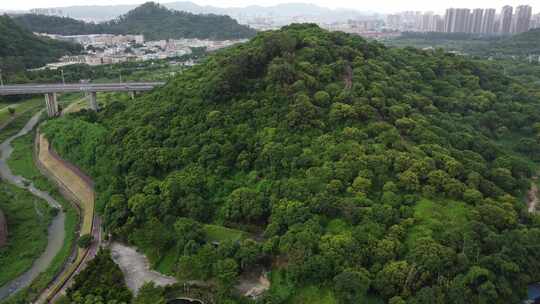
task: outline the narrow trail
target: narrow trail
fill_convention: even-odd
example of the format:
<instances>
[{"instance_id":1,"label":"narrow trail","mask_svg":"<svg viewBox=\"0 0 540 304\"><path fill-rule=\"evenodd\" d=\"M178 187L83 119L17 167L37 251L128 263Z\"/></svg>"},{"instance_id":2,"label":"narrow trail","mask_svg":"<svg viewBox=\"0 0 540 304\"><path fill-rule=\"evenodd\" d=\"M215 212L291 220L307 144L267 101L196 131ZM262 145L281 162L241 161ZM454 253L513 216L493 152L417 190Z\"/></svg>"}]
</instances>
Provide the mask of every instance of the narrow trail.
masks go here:
<instances>
[{"instance_id":1,"label":"narrow trail","mask_svg":"<svg viewBox=\"0 0 540 304\"><path fill-rule=\"evenodd\" d=\"M37 162L42 174L52 181L59 187L60 191L65 198L75 203L81 212L81 222L79 234L93 234L94 240L88 249L78 249L71 263L64 268L47 289L43 290L35 303L55 302L61 295L65 294L66 290L73 282L74 276L85 268L88 262L94 258L101 245L102 239L100 218L94 214L94 202L95 196L92 180L87 176L77 167L61 158L51 147L50 144L43 134L36 134L37 151Z\"/></svg>"},{"instance_id":2,"label":"narrow trail","mask_svg":"<svg viewBox=\"0 0 540 304\"><path fill-rule=\"evenodd\" d=\"M537 183L537 178L536 176L532 178L533 180L531 184L531 187L527 194L528 202L528 213L532 213L536 212L538 203L538 187L536 181Z\"/></svg>"},{"instance_id":3,"label":"narrow trail","mask_svg":"<svg viewBox=\"0 0 540 304\"><path fill-rule=\"evenodd\" d=\"M48 229L48 242L45 251L35 260L30 269L25 272L17 278L0 287L0 300L1 300L29 286L34 279L42 272L46 270L63 245L65 234L64 223L65 225L65 213L60 211L53 219ZM38 189L28 180L21 176L14 175L8 165L7 162L13 151L11 144L14 140L27 134L32 131L39 121L42 110L32 117L20 131L0 144L0 175L1 179L20 188L25 189L37 197L44 200L52 207L61 210L61 205L48 193Z\"/></svg>"}]
</instances>

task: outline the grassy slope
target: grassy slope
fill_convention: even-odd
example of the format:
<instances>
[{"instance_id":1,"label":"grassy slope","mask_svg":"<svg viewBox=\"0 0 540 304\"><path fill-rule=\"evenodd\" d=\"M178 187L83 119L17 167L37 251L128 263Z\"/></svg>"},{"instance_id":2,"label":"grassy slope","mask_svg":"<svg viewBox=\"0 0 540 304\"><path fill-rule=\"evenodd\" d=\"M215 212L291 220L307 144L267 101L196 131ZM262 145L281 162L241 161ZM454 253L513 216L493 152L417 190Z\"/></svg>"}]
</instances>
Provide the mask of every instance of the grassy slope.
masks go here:
<instances>
[{"instance_id":1,"label":"grassy slope","mask_svg":"<svg viewBox=\"0 0 540 304\"><path fill-rule=\"evenodd\" d=\"M20 115L26 111L35 107L45 101L40 98L33 98L25 101L6 104L2 104L2 108L0 110L0 126L4 124L15 116L15 117ZM15 110L13 115L9 113L9 107Z\"/></svg>"},{"instance_id":2,"label":"grassy slope","mask_svg":"<svg viewBox=\"0 0 540 304\"><path fill-rule=\"evenodd\" d=\"M50 208L45 201L38 199L26 191L5 183L0 184L0 207L5 213L8 223L9 234L8 245L0 251L0 286L1 286L20 275L30 268L33 262L41 253L45 249L47 242L47 228L51 221L52 217L50 213Z\"/></svg>"}]
</instances>

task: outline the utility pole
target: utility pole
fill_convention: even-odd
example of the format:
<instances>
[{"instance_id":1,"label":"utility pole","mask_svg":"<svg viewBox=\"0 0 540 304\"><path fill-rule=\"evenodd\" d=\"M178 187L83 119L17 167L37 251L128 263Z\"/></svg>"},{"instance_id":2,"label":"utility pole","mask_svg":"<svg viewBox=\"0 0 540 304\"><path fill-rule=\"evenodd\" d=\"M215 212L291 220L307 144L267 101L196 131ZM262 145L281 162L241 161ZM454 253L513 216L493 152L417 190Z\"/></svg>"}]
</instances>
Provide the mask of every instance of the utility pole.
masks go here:
<instances>
[{"instance_id":1,"label":"utility pole","mask_svg":"<svg viewBox=\"0 0 540 304\"><path fill-rule=\"evenodd\" d=\"M0 86L3 87L4 85L3 79L2 76L2 69L0 69Z\"/></svg>"},{"instance_id":2,"label":"utility pole","mask_svg":"<svg viewBox=\"0 0 540 304\"><path fill-rule=\"evenodd\" d=\"M63 69L60 69L62 78L62 82L64 86L65 84L64 72Z\"/></svg>"},{"instance_id":3,"label":"utility pole","mask_svg":"<svg viewBox=\"0 0 540 304\"><path fill-rule=\"evenodd\" d=\"M119 72L119 78L121 84L122 82L122 75L120 70Z\"/></svg>"}]
</instances>

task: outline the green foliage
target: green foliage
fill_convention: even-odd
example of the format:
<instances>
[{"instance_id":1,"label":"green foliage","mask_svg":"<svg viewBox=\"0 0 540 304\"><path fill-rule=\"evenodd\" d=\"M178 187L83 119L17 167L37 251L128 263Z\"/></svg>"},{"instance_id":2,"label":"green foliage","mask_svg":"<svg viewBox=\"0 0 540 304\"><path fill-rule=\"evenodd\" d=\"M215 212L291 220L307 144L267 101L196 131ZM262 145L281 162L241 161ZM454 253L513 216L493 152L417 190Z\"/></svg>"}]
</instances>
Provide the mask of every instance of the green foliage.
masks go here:
<instances>
[{"instance_id":1,"label":"green foliage","mask_svg":"<svg viewBox=\"0 0 540 304\"><path fill-rule=\"evenodd\" d=\"M133 304L167 304L166 300L164 296L164 291L163 287L156 286L153 282L147 282L140 288L137 297L134 299Z\"/></svg>"},{"instance_id":2,"label":"green foliage","mask_svg":"<svg viewBox=\"0 0 540 304\"><path fill-rule=\"evenodd\" d=\"M34 68L42 66L57 59L66 54L75 54L81 52L81 46L65 42L61 42L46 38L36 36L30 31L19 26L6 14L0 17L0 51L0 68L5 71L11 72L28 68Z\"/></svg>"},{"instance_id":3,"label":"green foliage","mask_svg":"<svg viewBox=\"0 0 540 304\"><path fill-rule=\"evenodd\" d=\"M143 248L154 265L164 258L179 278L209 280L223 285L254 266L273 265L281 284L268 293L272 304L290 301L306 286L324 286L330 300L354 301L369 292L392 303L431 303L425 299L436 299L436 303L458 303L463 296L475 303L520 301L528 283L540 280L540 253L529 245L540 241L537 217L526 213L518 198L526 188L533 169L524 156L498 142L502 134L514 134L524 140L538 142L534 125L540 121L539 92L535 88L508 78L492 66L440 51L388 48L353 35L324 31L314 25L290 25L278 31L262 32L248 43L220 51L157 90L126 104L112 104L99 114L88 113L49 121L43 130L60 153L88 170L95 177L106 230ZM247 239L236 240L209 232L207 224L240 227L255 234L260 243ZM100 135L99 139L79 133L78 128ZM194 233L176 233L192 228ZM533 145L529 154L539 152ZM228 297L222 288L219 295ZM202 238L201 225L207 236Z\"/></svg>"},{"instance_id":4,"label":"green foliage","mask_svg":"<svg viewBox=\"0 0 540 304\"><path fill-rule=\"evenodd\" d=\"M210 242L226 242L224 241L233 242L237 242L241 240L241 239L245 237L245 233L242 231L224 227L223 226L213 225L208 224L203 226L206 236L207 240Z\"/></svg>"},{"instance_id":5,"label":"green foliage","mask_svg":"<svg viewBox=\"0 0 540 304\"><path fill-rule=\"evenodd\" d=\"M154 2L148 2L111 21L97 24L93 23L87 23L66 17L61 17L27 14L16 17L17 23L31 31L35 31L65 35L100 34L143 34L146 40L154 40L184 38L214 39L219 40L246 38L255 35L255 30L240 24L230 17L210 14L204 15L198 15L186 12L170 10Z\"/></svg>"},{"instance_id":6,"label":"green foliage","mask_svg":"<svg viewBox=\"0 0 540 304\"><path fill-rule=\"evenodd\" d=\"M0 208L3 212L8 224L8 244L0 249L0 267L2 270L0 273L0 286L15 278L31 267L34 261L45 249L47 242L47 228L52 218L49 213L49 207L46 202L38 199L29 193L14 186L4 183L0 184Z\"/></svg>"},{"instance_id":7,"label":"green foliage","mask_svg":"<svg viewBox=\"0 0 540 304\"><path fill-rule=\"evenodd\" d=\"M367 292L370 286L370 280L368 270L363 269L359 271L351 270L347 270L337 275L334 279L334 287L335 293L340 303L359 303L363 299Z\"/></svg>"},{"instance_id":8,"label":"green foliage","mask_svg":"<svg viewBox=\"0 0 540 304\"><path fill-rule=\"evenodd\" d=\"M85 234L80 237L77 243L80 248L86 248L90 247L90 246L93 241L93 236L89 234Z\"/></svg>"},{"instance_id":9,"label":"green foliage","mask_svg":"<svg viewBox=\"0 0 540 304\"><path fill-rule=\"evenodd\" d=\"M39 171L34 165L33 156L33 146L34 132L19 138L11 143L14 149L8 161L8 165L14 174L23 176L34 183L35 186L42 190L50 193L62 206L65 213L65 236L63 244L58 253L53 259L46 270L41 273L30 285L4 301L5 304L25 303L33 301L49 284L64 266L64 262L70 257L75 240L78 221L78 215L74 207L61 196L55 185L51 184ZM17 125L13 129L16 133L30 118L23 115L10 124L2 133L2 136L6 136L4 132L11 133L12 125ZM49 214L53 215L58 210L49 208ZM27 245L31 243L25 242L19 243L22 245ZM29 230L24 230L25 235L29 235ZM33 114L33 111L26 111L29 115ZM32 249L37 249L37 246L32 245ZM25 250L26 253L30 253L30 250ZM22 261L18 255L17 260ZM46 240L44 235L41 240ZM17 200L17 205L21 202ZM21 123L17 123L20 119Z\"/></svg>"},{"instance_id":10,"label":"green foliage","mask_svg":"<svg viewBox=\"0 0 540 304\"><path fill-rule=\"evenodd\" d=\"M120 269L113 261L108 250L100 250L94 259L89 262L86 268L76 275L73 285L68 288L67 293L68 298L74 303L93 303L99 300L108 303L112 300L119 304L124 303L131 303L132 295L125 285L123 274Z\"/></svg>"}]
</instances>

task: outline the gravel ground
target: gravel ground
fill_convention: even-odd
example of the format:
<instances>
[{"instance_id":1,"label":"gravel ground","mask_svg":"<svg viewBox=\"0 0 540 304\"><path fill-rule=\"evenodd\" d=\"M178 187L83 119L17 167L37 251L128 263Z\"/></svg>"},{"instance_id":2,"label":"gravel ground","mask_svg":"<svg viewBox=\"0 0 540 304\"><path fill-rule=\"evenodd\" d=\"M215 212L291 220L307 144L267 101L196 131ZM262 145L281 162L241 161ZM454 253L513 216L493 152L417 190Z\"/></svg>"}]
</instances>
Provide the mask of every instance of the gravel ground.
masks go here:
<instances>
[{"instance_id":1,"label":"gravel ground","mask_svg":"<svg viewBox=\"0 0 540 304\"><path fill-rule=\"evenodd\" d=\"M124 274L128 288L136 294L141 286L146 282L152 281L159 286L171 285L177 282L175 278L163 275L150 269L149 263L146 257L132 248L116 242L111 244L111 252L113 260L118 264Z\"/></svg>"}]
</instances>

